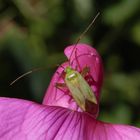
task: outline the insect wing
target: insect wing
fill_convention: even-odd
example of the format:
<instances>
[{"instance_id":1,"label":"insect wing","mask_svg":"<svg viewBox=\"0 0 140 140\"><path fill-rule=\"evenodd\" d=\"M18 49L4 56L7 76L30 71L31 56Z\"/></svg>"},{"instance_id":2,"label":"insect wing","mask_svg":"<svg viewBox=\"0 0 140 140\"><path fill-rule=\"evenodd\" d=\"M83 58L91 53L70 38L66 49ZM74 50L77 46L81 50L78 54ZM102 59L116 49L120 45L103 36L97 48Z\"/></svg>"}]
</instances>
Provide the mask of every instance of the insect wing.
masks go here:
<instances>
[{"instance_id":1,"label":"insect wing","mask_svg":"<svg viewBox=\"0 0 140 140\"><path fill-rule=\"evenodd\" d=\"M96 104L97 104L97 102L96 97L91 88L87 82L81 75L81 74L77 72L78 76L77 78L79 85L80 90L81 88L82 93L85 97L86 99Z\"/></svg>"},{"instance_id":2,"label":"insect wing","mask_svg":"<svg viewBox=\"0 0 140 140\"><path fill-rule=\"evenodd\" d=\"M65 77L65 82L67 86L70 91L72 96L81 109L85 111L86 110L85 107L85 98L83 94L81 94L81 90L79 84L79 80L78 82L77 78L73 79L74 80L69 80L66 78Z\"/></svg>"},{"instance_id":3,"label":"insect wing","mask_svg":"<svg viewBox=\"0 0 140 140\"><path fill-rule=\"evenodd\" d=\"M68 80L66 76L65 80L66 84L68 87L73 97L79 106L85 111L86 109L86 104L85 106L86 102L85 104L86 100L87 100L95 104L97 104L97 102L96 97L88 83L86 81L79 72L73 70L73 74L74 72L77 76L71 80Z\"/></svg>"}]
</instances>

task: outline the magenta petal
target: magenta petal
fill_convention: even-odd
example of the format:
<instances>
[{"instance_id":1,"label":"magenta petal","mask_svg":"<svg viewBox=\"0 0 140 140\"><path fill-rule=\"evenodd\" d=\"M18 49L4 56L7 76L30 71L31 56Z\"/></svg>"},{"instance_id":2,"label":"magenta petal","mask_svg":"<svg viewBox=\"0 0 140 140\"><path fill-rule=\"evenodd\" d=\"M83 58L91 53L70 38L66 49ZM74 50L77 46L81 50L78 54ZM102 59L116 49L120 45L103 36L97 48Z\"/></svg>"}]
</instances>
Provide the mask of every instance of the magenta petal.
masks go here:
<instances>
[{"instance_id":1,"label":"magenta petal","mask_svg":"<svg viewBox=\"0 0 140 140\"><path fill-rule=\"evenodd\" d=\"M108 138L110 139L108 140L140 140L140 128L138 128L131 126L125 125L105 124L104 127L106 127L106 131L108 132L107 137Z\"/></svg>"},{"instance_id":2,"label":"magenta petal","mask_svg":"<svg viewBox=\"0 0 140 140\"><path fill-rule=\"evenodd\" d=\"M77 44L76 48L73 52L73 47L74 49L75 45L69 46L65 49L65 54L70 61L71 66L72 68L76 68L78 65L78 69L79 71L81 70L85 67L88 66L90 69L90 73L95 83L91 87L93 90L96 96L98 101L98 105L94 107L94 117L96 118L98 114L99 107L99 103L100 91L103 79L103 68L100 56L99 55L96 50L88 45L84 44ZM73 110L80 111L82 111L81 110L73 99L71 95L65 89L62 91L55 87L55 84L58 83L64 83L64 81L60 75L66 67L69 66L69 62L66 62L61 65L64 67L59 67L54 75L46 93L43 102L43 104L48 105L60 106L68 108ZM75 59L76 57L77 59L77 60ZM79 68L80 66L81 68L81 69ZM75 52L76 50L76 54ZM59 72L60 74L58 74Z\"/></svg>"},{"instance_id":3,"label":"magenta petal","mask_svg":"<svg viewBox=\"0 0 140 140\"><path fill-rule=\"evenodd\" d=\"M6 98L0 98L0 139L3 140L139 140L140 136L140 129L134 127L121 125L115 125L101 122L96 120L92 117L86 113L82 113L59 107L55 107L40 105L33 102L22 100Z\"/></svg>"}]
</instances>

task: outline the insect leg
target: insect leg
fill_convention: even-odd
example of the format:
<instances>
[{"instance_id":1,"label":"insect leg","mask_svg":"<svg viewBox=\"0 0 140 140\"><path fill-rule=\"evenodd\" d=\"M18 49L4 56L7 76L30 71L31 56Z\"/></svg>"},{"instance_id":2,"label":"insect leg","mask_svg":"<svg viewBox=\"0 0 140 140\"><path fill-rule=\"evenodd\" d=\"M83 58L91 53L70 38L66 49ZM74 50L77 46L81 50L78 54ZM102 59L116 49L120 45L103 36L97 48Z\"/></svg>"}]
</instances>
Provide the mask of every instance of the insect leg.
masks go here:
<instances>
[{"instance_id":1,"label":"insect leg","mask_svg":"<svg viewBox=\"0 0 140 140\"><path fill-rule=\"evenodd\" d=\"M65 93L66 91L62 89L67 87L65 83L57 83L56 82L55 87Z\"/></svg>"},{"instance_id":2,"label":"insect leg","mask_svg":"<svg viewBox=\"0 0 140 140\"><path fill-rule=\"evenodd\" d=\"M56 83L55 85L57 88L61 87L64 88L62 87L67 87L65 83Z\"/></svg>"},{"instance_id":3,"label":"insect leg","mask_svg":"<svg viewBox=\"0 0 140 140\"><path fill-rule=\"evenodd\" d=\"M62 73L57 72L59 71L55 72L59 75L59 78L61 78L65 79L65 74L66 74L64 70L63 69Z\"/></svg>"},{"instance_id":4,"label":"insect leg","mask_svg":"<svg viewBox=\"0 0 140 140\"><path fill-rule=\"evenodd\" d=\"M89 84L90 85L95 85L96 83L92 76L89 74L90 70L90 68L86 66L87 67L84 67L80 74L83 76L81 77L84 77Z\"/></svg>"},{"instance_id":5,"label":"insect leg","mask_svg":"<svg viewBox=\"0 0 140 140\"><path fill-rule=\"evenodd\" d=\"M86 66L86 67L83 68L81 72L81 74L84 78L87 74L88 72L89 74L90 68Z\"/></svg>"}]
</instances>

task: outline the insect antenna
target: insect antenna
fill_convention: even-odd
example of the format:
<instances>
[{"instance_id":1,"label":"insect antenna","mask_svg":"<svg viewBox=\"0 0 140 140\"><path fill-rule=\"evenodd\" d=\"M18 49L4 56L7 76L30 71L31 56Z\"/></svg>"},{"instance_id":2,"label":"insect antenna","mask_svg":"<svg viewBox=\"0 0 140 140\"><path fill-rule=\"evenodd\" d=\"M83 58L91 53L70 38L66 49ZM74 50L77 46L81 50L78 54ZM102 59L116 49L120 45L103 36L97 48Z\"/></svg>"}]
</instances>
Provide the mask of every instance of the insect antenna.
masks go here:
<instances>
[{"instance_id":1,"label":"insect antenna","mask_svg":"<svg viewBox=\"0 0 140 140\"><path fill-rule=\"evenodd\" d=\"M44 68L41 67L40 68L36 68L29 71L23 74L10 83L10 87L11 86L16 82L22 78L34 72L38 72L37 71L48 69L46 68L42 67Z\"/></svg>"},{"instance_id":2,"label":"insect antenna","mask_svg":"<svg viewBox=\"0 0 140 140\"><path fill-rule=\"evenodd\" d=\"M76 47L75 54L75 59L77 63L77 65L75 69L78 70L78 66L81 72L82 69L78 60L77 53L77 49Z\"/></svg>"},{"instance_id":3,"label":"insect antenna","mask_svg":"<svg viewBox=\"0 0 140 140\"><path fill-rule=\"evenodd\" d=\"M79 42L89 30L91 27L95 22L97 18L100 14L99 11L94 18L84 31L78 38L73 49L71 54L69 58L69 59L70 60L73 54L75 50L77 45ZM70 61L69 62L69 65L71 65ZM77 60L76 59L76 61L77 61Z\"/></svg>"}]
</instances>

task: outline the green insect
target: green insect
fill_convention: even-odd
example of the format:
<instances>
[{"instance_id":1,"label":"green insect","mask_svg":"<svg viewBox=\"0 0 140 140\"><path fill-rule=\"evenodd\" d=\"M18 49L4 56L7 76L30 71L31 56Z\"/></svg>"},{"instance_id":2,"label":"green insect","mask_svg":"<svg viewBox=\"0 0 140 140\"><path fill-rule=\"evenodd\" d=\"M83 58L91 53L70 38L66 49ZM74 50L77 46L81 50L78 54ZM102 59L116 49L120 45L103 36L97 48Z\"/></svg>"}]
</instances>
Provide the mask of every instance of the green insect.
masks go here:
<instances>
[{"instance_id":1,"label":"green insect","mask_svg":"<svg viewBox=\"0 0 140 140\"><path fill-rule=\"evenodd\" d=\"M97 101L95 95L92 90L88 83L86 81L83 77L85 75L80 74L78 71L74 70L70 67L67 67L65 70L66 74L65 78L65 82L73 97L82 110L86 111L86 100L91 102L97 104ZM82 69L86 71L87 68L84 68L86 69Z\"/></svg>"},{"instance_id":2,"label":"green insect","mask_svg":"<svg viewBox=\"0 0 140 140\"><path fill-rule=\"evenodd\" d=\"M88 83L85 79L85 77L89 72L89 67L86 67L81 70L81 72L78 72L78 70L72 68L71 65L73 64L69 63L69 66L66 67L62 73L64 79L64 83L56 83L56 87L60 89L60 88L67 87L75 101L78 105L83 111L87 111L87 103L90 103L97 104L97 100L95 94ZM99 12L90 24L82 34L77 41L74 48L73 48L72 52L70 56L70 60L72 55L75 51L75 61L76 59L78 66L79 64L78 59L76 57L76 51L78 50L75 50L77 45L80 40L89 29L94 22L97 17L98 17L99 14ZM64 75L63 73L64 71ZM80 69L80 66L79 67Z\"/></svg>"},{"instance_id":3,"label":"green insect","mask_svg":"<svg viewBox=\"0 0 140 140\"><path fill-rule=\"evenodd\" d=\"M86 105L87 107L86 103L89 102L96 104L97 104L97 100L95 94L94 95L93 91L88 83L85 79L86 78L84 78L89 71L89 68L87 67L84 68L80 74L77 70L75 70L69 66L65 68L64 73L65 71L64 83L56 83L56 87L60 88L65 87L67 87L69 90L72 96L80 108L84 111L86 111Z\"/></svg>"}]
</instances>

